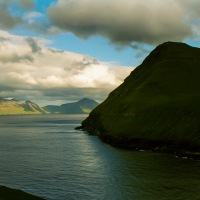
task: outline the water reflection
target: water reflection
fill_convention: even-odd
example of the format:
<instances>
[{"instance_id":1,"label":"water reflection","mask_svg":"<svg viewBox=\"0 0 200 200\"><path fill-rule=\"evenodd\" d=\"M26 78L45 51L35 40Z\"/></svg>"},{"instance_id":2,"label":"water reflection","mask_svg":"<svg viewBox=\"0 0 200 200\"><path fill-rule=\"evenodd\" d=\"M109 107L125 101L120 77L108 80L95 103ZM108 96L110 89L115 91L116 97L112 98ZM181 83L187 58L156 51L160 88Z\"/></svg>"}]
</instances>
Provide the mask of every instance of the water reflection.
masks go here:
<instances>
[{"instance_id":1,"label":"water reflection","mask_svg":"<svg viewBox=\"0 0 200 200\"><path fill-rule=\"evenodd\" d=\"M199 187L200 183L200 162L176 158L172 155L144 152L138 152L125 150L114 148L102 142L96 137L86 135L82 132L74 130L74 127L81 122L84 117L76 116L57 115L53 116L40 116L39 123L37 116L16 116L18 117L9 116L1 117L0 125L0 175L1 179L0 184L23 189L28 192L45 197L50 200L77 199L103 199L124 200L128 199L145 200L163 200L198 199L200 195Z\"/></svg>"}]
</instances>

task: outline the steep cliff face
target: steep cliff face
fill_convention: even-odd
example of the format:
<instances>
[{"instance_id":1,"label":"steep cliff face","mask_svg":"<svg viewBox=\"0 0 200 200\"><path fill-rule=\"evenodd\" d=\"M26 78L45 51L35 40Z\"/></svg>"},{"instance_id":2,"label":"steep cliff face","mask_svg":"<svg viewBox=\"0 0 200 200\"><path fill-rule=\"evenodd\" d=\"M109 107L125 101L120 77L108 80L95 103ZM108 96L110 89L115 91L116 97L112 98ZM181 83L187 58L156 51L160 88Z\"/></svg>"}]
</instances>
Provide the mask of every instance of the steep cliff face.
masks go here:
<instances>
[{"instance_id":1,"label":"steep cliff face","mask_svg":"<svg viewBox=\"0 0 200 200\"><path fill-rule=\"evenodd\" d=\"M106 141L121 146L135 146L143 144L147 145L156 144L163 144L178 145L184 148L200 148L200 57L200 49L192 47L182 43L166 42L153 50L140 66L137 67L125 80L122 84L111 93L106 100L90 113L89 117L82 123L82 128L94 134L98 135Z\"/></svg>"}]
</instances>

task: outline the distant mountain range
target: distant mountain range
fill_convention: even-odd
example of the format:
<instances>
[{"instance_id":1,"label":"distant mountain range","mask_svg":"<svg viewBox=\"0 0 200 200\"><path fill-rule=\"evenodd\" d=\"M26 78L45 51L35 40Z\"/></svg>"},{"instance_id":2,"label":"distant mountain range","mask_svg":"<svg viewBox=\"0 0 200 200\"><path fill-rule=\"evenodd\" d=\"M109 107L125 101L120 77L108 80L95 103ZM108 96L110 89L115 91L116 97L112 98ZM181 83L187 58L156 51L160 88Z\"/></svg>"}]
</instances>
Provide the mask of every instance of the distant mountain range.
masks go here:
<instances>
[{"instance_id":1,"label":"distant mountain range","mask_svg":"<svg viewBox=\"0 0 200 200\"><path fill-rule=\"evenodd\" d=\"M89 99L85 98L77 102L69 103L58 106L56 105L50 105L43 107L40 106L33 102L29 101L24 101L26 102L15 100L17 99L5 98L1 98L0 96L0 115L5 114L86 114L91 112L98 104L97 102L91 99Z\"/></svg>"},{"instance_id":2,"label":"distant mountain range","mask_svg":"<svg viewBox=\"0 0 200 200\"><path fill-rule=\"evenodd\" d=\"M53 105L49 105L44 107L45 109L46 110L50 113L71 114L87 114L91 112L94 108L98 106L98 103L91 99L85 98L81 100L80 101L71 103L63 104L59 106Z\"/></svg>"},{"instance_id":3,"label":"distant mountain range","mask_svg":"<svg viewBox=\"0 0 200 200\"><path fill-rule=\"evenodd\" d=\"M0 97L0 114L47 114L48 112L43 108L37 105L37 104L30 101L24 101L26 102L19 101L15 99L5 99Z\"/></svg>"}]
</instances>

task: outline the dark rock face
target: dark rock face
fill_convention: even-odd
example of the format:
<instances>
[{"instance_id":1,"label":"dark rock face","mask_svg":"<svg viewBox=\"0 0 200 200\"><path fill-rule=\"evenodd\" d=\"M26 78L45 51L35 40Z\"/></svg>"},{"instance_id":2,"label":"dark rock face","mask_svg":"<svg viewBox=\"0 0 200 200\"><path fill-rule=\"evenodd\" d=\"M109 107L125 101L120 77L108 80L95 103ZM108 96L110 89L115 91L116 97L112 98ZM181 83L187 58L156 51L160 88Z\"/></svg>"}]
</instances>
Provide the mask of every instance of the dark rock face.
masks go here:
<instances>
[{"instance_id":1,"label":"dark rock face","mask_svg":"<svg viewBox=\"0 0 200 200\"><path fill-rule=\"evenodd\" d=\"M137 67L125 80L122 84L111 93L106 100L90 113L89 117L82 123L82 128L92 134L100 136L103 140L116 146L131 147L137 148L138 146L143 148L145 147L150 149L155 148L165 148L170 146L173 150L181 149L185 151L200 151L200 77L200 49L192 47L182 43L166 42L153 50L140 66Z\"/></svg>"},{"instance_id":2,"label":"dark rock face","mask_svg":"<svg viewBox=\"0 0 200 200\"><path fill-rule=\"evenodd\" d=\"M44 200L43 198L37 197L33 195L26 193L20 190L12 189L9 188L4 186L0 186L0 199L3 200Z\"/></svg>"}]
</instances>

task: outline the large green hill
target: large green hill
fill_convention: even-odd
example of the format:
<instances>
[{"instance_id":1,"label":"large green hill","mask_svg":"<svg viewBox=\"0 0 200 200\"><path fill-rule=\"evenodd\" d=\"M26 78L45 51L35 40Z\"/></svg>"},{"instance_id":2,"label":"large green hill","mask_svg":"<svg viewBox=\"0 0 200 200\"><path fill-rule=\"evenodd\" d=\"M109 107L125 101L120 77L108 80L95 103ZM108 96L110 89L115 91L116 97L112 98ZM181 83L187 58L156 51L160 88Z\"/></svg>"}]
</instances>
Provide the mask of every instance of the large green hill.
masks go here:
<instances>
[{"instance_id":1,"label":"large green hill","mask_svg":"<svg viewBox=\"0 0 200 200\"><path fill-rule=\"evenodd\" d=\"M110 93L106 100L90 113L89 117L82 123L82 128L93 134L99 135L104 140L115 145L122 146L149 148L169 146L181 147L183 149L196 149L200 150L200 49L192 47L182 43L167 42L155 48L143 62L143 63L134 70L117 89Z\"/></svg>"}]
</instances>

